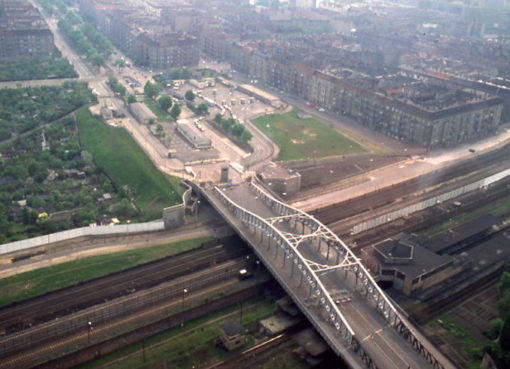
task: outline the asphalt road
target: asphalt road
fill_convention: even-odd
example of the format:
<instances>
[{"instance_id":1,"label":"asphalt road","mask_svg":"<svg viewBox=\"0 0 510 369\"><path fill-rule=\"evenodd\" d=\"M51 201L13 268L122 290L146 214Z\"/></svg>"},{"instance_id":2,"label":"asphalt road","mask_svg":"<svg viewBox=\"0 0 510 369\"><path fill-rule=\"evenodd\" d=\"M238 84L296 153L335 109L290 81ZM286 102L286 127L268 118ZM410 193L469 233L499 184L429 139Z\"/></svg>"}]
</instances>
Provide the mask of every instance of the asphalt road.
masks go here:
<instances>
[{"instance_id":1,"label":"asphalt road","mask_svg":"<svg viewBox=\"0 0 510 369\"><path fill-rule=\"evenodd\" d=\"M402 337L395 330L374 307L375 301L368 301L360 295L356 287L355 277L349 273L346 279L343 271L337 271L322 273L319 277L331 296L339 291L348 290L352 296L351 301L340 303L338 308L355 333L356 338L363 348L376 363L379 368L384 369L433 368L429 363ZM238 205L266 219L280 216L250 191L247 183L223 189L223 193ZM317 251L317 245L313 245L304 239L297 247L298 251L308 260L323 265L331 264L322 253ZM454 369L452 365L422 336L422 343L428 347L429 351L433 351L444 360L445 368ZM262 253L267 252L266 242L261 242L259 236L254 236L256 240L253 245ZM289 227L285 221L273 223L284 232L296 234L295 230ZM318 314L315 319L319 326L328 325ZM282 276L288 285L293 283L282 272ZM273 250L270 258L278 259ZM280 263L277 267L285 269Z\"/></svg>"}]
</instances>

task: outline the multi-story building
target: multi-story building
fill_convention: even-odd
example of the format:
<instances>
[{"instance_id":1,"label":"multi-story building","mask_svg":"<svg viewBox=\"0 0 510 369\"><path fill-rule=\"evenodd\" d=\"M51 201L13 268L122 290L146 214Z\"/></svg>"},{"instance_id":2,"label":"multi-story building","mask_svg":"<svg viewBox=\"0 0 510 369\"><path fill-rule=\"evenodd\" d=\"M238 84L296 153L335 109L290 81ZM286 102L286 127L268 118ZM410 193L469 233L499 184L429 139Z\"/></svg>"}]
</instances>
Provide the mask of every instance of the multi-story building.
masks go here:
<instances>
[{"instance_id":1,"label":"multi-story building","mask_svg":"<svg viewBox=\"0 0 510 369\"><path fill-rule=\"evenodd\" d=\"M472 87L458 85L437 79L430 78L423 74L403 71L388 73L385 68L366 67L357 69L341 67L318 70L306 64L296 62L290 47L286 52L283 44L276 45L279 50L275 53L265 42L234 43L229 54L233 68L276 88L301 97L330 111L353 118L357 122L396 139L419 144L428 147L449 147L479 139L495 133L501 121L501 114L503 107L503 100L497 96Z\"/></svg>"},{"instance_id":2,"label":"multi-story building","mask_svg":"<svg viewBox=\"0 0 510 369\"><path fill-rule=\"evenodd\" d=\"M137 35L135 39L135 44L133 57L142 65L155 69L165 69L193 65L197 65L199 61L199 51L198 40L193 36L186 34L179 33L159 34L153 34L144 32Z\"/></svg>"},{"instance_id":3,"label":"multi-story building","mask_svg":"<svg viewBox=\"0 0 510 369\"><path fill-rule=\"evenodd\" d=\"M149 12L139 7L127 6L124 2L117 0L80 0L80 12L94 23L121 49L137 63L153 69L164 69L198 65L200 48L198 38L186 32L175 32L176 29L193 29L196 16L190 15L189 9L180 11L176 9L162 6L157 2L152 2L151 9L155 12ZM178 13L186 17L185 21L175 15Z\"/></svg>"},{"instance_id":4,"label":"multi-story building","mask_svg":"<svg viewBox=\"0 0 510 369\"><path fill-rule=\"evenodd\" d=\"M52 54L55 50L53 35L37 9L32 6L28 1L0 0L0 58L12 58L30 56L44 56Z\"/></svg>"}]
</instances>

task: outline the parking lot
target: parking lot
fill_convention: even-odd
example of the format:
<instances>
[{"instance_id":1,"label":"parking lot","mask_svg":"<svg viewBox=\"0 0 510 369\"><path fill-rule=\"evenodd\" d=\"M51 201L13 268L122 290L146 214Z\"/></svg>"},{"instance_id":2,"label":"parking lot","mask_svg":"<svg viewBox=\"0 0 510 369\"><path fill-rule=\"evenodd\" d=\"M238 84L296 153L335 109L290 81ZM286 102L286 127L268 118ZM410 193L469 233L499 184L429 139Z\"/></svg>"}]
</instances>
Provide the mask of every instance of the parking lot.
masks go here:
<instances>
[{"instance_id":1,"label":"parking lot","mask_svg":"<svg viewBox=\"0 0 510 369\"><path fill-rule=\"evenodd\" d=\"M272 112L274 108L231 87L218 83L213 86L200 89L187 83L177 88L168 88L164 91L170 95L183 97L187 90L193 90L196 95L195 101L197 105L205 101L209 106L209 115L199 123L199 127L193 123L197 118L185 105L185 100L178 101L182 108L180 119L187 119L194 129L212 139L212 149L197 150L179 133L175 129L177 123L161 123L169 140L168 148L176 151L175 156L185 164L202 164L221 161L228 162L232 161L238 162L249 154L239 148L222 135L212 129L207 121L212 119L218 113L224 112L225 117L233 117L242 123L251 117L261 114ZM220 108L215 104L220 104L224 101L224 107Z\"/></svg>"}]
</instances>

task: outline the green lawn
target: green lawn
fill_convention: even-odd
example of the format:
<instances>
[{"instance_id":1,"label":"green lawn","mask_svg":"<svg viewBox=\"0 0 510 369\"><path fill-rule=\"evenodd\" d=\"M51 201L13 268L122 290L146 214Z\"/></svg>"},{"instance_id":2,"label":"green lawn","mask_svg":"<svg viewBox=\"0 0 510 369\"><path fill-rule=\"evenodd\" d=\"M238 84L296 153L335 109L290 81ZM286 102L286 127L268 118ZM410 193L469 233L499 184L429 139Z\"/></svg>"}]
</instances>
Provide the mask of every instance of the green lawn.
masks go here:
<instances>
[{"instance_id":1,"label":"green lawn","mask_svg":"<svg viewBox=\"0 0 510 369\"><path fill-rule=\"evenodd\" d=\"M76 112L80 131L80 142L85 150L92 154L97 165L103 168L113 181L118 190L125 190L132 195L136 204L142 212L140 220L145 221L161 218L162 208L181 203L181 197L164 174L157 169L124 128L109 127L101 121L92 117L85 106Z\"/></svg>"},{"instance_id":2,"label":"green lawn","mask_svg":"<svg viewBox=\"0 0 510 369\"><path fill-rule=\"evenodd\" d=\"M144 96L144 100L143 101L152 112L157 116L157 120L160 122L167 121L173 121L173 119L170 115L170 114L162 110L159 106L154 100L147 96Z\"/></svg>"},{"instance_id":3,"label":"green lawn","mask_svg":"<svg viewBox=\"0 0 510 369\"><path fill-rule=\"evenodd\" d=\"M255 124L278 144L280 148L280 154L278 159L283 161L344 155L360 153L365 151L358 143L348 138L337 131L327 126L313 117L308 119L302 120L297 117L299 110L295 109L290 113L265 115L254 120Z\"/></svg>"},{"instance_id":4,"label":"green lawn","mask_svg":"<svg viewBox=\"0 0 510 369\"><path fill-rule=\"evenodd\" d=\"M463 357L469 360L466 365L466 369L471 369L480 368L481 358L483 355L485 344L476 339L462 328L457 325L448 315L443 315L429 323L431 325L439 325L448 331L458 340L462 343L458 349L459 354Z\"/></svg>"},{"instance_id":5,"label":"green lawn","mask_svg":"<svg viewBox=\"0 0 510 369\"><path fill-rule=\"evenodd\" d=\"M21 300L88 280L142 264L197 247L204 242L212 240L212 236L163 245L103 255L94 256L20 274L0 280L0 306L11 302Z\"/></svg>"}]
</instances>

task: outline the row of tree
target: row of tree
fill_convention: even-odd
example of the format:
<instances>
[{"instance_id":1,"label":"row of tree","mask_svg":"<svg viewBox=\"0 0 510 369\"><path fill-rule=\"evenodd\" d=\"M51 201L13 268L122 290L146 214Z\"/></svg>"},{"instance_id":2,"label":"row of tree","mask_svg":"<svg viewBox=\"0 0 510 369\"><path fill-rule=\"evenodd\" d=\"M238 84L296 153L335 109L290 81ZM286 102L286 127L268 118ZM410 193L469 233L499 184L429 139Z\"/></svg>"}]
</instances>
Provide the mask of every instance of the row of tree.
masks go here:
<instances>
[{"instance_id":1,"label":"row of tree","mask_svg":"<svg viewBox=\"0 0 510 369\"><path fill-rule=\"evenodd\" d=\"M123 97L126 95L127 91L125 87L120 83L116 77L112 76L108 78L108 84L111 89L116 93ZM135 100L130 102L134 102L136 101L136 97L132 95L130 95L128 99L128 102L134 98L134 99Z\"/></svg>"},{"instance_id":2,"label":"row of tree","mask_svg":"<svg viewBox=\"0 0 510 369\"><path fill-rule=\"evenodd\" d=\"M232 118L224 119L220 114L216 114L214 118L215 123L226 133L231 135L237 138L242 142L246 144L251 140L252 136L251 132L246 129L244 125L237 122Z\"/></svg>"},{"instance_id":3,"label":"row of tree","mask_svg":"<svg viewBox=\"0 0 510 369\"><path fill-rule=\"evenodd\" d=\"M84 35L80 28L76 28L71 24L64 19L60 19L58 23L59 28L66 36L72 44L75 49L81 54L85 55L85 56L90 63L98 67L105 64L105 57L100 54L92 44Z\"/></svg>"}]
</instances>

